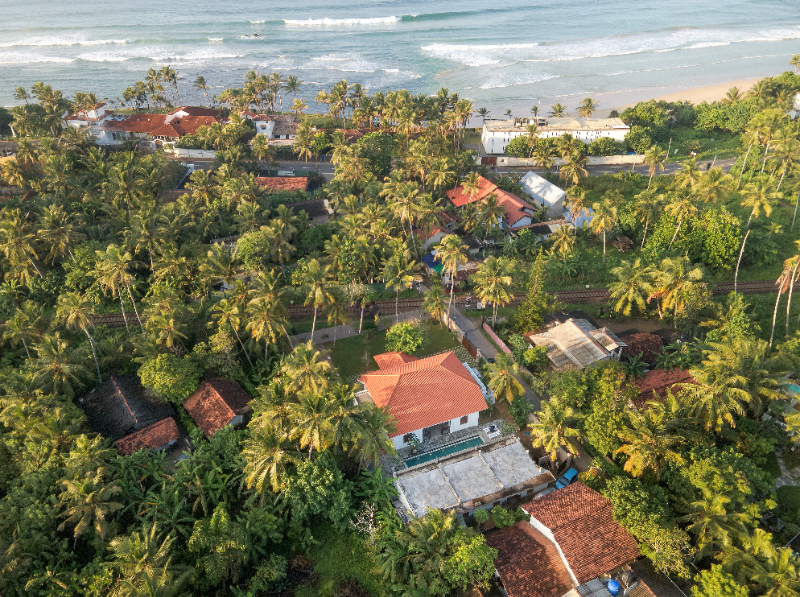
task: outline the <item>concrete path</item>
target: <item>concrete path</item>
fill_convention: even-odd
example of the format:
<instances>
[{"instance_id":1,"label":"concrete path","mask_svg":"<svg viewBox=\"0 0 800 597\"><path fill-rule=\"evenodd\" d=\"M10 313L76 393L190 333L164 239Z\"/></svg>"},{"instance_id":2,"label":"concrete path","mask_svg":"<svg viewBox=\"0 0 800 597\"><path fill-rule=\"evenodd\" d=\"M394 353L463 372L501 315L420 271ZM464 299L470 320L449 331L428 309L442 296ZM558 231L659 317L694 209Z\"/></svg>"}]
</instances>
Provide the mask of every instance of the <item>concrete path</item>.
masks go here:
<instances>
[{"instance_id":1,"label":"concrete path","mask_svg":"<svg viewBox=\"0 0 800 597\"><path fill-rule=\"evenodd\" d=\"M796 467L790 471L786 466L783 459L782 454L783 453L781 448L776 448L776 456L779 466L782 475L776 479L774 489L775 489L785 486L800 486L800 466Z\"/></svg>"}]
</instances>

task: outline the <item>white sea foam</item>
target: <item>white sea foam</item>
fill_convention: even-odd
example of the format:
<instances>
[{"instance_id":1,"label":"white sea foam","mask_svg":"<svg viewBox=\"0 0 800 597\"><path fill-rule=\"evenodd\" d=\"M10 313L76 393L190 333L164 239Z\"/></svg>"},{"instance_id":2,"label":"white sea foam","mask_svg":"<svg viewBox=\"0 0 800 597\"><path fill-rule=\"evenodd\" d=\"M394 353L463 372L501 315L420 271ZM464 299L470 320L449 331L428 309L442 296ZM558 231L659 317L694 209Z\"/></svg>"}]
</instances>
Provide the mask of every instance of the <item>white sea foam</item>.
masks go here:
<instances>
[{"instance_id":1,"label":"white sea foam","mask_svg":"<svg viewBox=\"0 0 800 597\"><path fill-rule=\"evenodd\" d=\"M295 67L299 70L329 70L345 72L372 73L380 69L378 65L365 60L360 55L354 54L328 54L322 56L312 57L308 63Z\"/></svg>"},{"instance_id":2,"label":"white sea foam","mask_svg":"<svg viewBox=\"0 0 800 597\"><path fill-rule=\"evenodd\" d=\"M366 18L327 18L299 20L285 19L284 22L287 26L305 26L320 27L343 26L376 25L390 25L401 21L401 18L396 16L390 16L388 17Z\"/></svg>"},{"instance_id":3,"label":"white sea foam","mask_svg":"<svg viewBox=\"0 0 800 597\"><path fill-rule=\"evenodd\" d=\"M220 42L224 40L224 38L208 37L210 38L206 38L208 41L213 42Z\"/></svg>"},{"instance_id":4,"label":"white sea foam","mask_svg":"<svg viewBox=\"0 0 800 597\"><path fill-rule=\"evenodd\" d=\"M19 65L41 63L69 63L74 62L74 59L62 57L41 55L24 52L0 52L0 65Z\"/></svg>"},{"instance_id":5,"label":"white sea foam","mask_svg":"<svg viewBox=\"0 0 800 597\"><path fill-rule=\"evenodd\" d=\"M27 47L71 46L91 46L115 44L127 44L130 40L124 39L111 39L89 40L82 36L52 36L50 37L34 37L20 40L0 42L0 46L5 48L18 46Z\"/></svg>"},{"instance_id":6,"label":"white sea foam","mask_svg":"<svg viewBox=\"0 0 800 597\"><path fill-rule=\"evenodd\" d=\"M124 62L137 59L147 59L159 62L172 60L183 62L209 62L214 60L236 58L242 57L244 55L210 48L184 52L154 47L133 47L122 51L102 52L95 52L79 54L77 58L92 62Z\"/></svg>"},{"instance_id":7,"label":"white sea foam","mask_svg":"<svg viewBox=\"0 0 800 597\"><path fill-rule=\"evenodd\" d=\"M262 24L266 22L265 20L250 20L249 22L252 24Z\"/></svg>"},{"instance_id":8,"label":"white sea foam","mask_svg":"<svg viewBox=\"0 0 800 597\"><path fill-rule=\"evenodd\" d=\"M652 33L645 33L599 37L553 43L507 44L476 45L435 43L420 48L425 52L436 57L449 60L473 67L504 66L518 62L557 62L645 53L660 53L681 50L691 50L728 45L734 43L800 39L800 27L785 27L755 32L729 29L700 29L684 28Z\"/></svg>"},{"instance_id":9,"label":"white sea foam","mask_svg":"<svg viewBox=\"0 0 800 597\"><path fill-rule=\"evenodd\" d=\"M529 74L517 76L500 76L489 80L480 85L479 89L493 89L527 85L536 83L556 78L560 78L560 75L536 74Z\"/></svg>"}]
</instances>

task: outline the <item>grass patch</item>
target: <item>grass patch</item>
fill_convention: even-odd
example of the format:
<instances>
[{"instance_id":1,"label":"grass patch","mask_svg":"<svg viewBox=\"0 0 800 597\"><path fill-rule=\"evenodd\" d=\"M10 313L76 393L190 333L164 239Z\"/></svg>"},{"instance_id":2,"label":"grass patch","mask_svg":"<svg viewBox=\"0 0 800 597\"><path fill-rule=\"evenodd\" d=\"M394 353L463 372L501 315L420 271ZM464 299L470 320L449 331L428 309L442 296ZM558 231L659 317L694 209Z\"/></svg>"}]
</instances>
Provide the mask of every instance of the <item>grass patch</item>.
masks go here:
<instances>
[{"instance_id":1,"label":"grass patch","mask_svg":"<svg viewBox=\"0 0 800 597\"><path fill-rule=\"evenodd\" d=\"M777 293L760 295L746 295L745 300L750 306L749 312L753 315L760 328L756 335L765 340L770 338L772 319ZM785 339L786 310L788 299L788 293L783 293L779 304L774 339L777 344ZM797 325L797 319L800 314L800 298L793 292L789 323L789 336L793 335L795 331L800 330L800 326ZM725 296L718 296L714 299L723 304L727 300Z\"/></svg>"},{"instance_id":2,"label":"grass patch","mask_svg":"<svg viewBox=\"0 0 800 597\"><path fill-rule=\"evenodd\" d=\"M800 519L800 487L785 486L777 489L776 496L778 506L777 510L780 517L786 522L797 524Z\"/></svg>"},{"instance_id":3,"label":"grass patch","mask_svg":"<svg viewBox=\"0 0 800 597\"><path fill-rule=\"evenodd\" d=\"M333 366L338 370L342 379L346 381L354 380L361 374L378 368L372 356L386 352L385 341L386 331L371 330L360 335L337 340L335 348L332 343L327 343L322 346L329 351ZM425 343L416 356L420 357L437 353L460 346L456 336L447 329L429 320L420 323L425 333Z\"/></svg>"},{"instance_id":4,"label":"grass patch","mask_svg":"<svg viewBox=\"0 0 800 597\"><path fill-rule=\"evenodd\" d=\"M318 543L309 550L308 556L316 562L314 570L316 577L314 581L299 588L296 593L296 597L332 597L338 595L339 583L355 579L366 592L376 597L384 597L383 581L371 552L365 545L361 537L351 531L340 535L328 526L320 524L312 528L314 536Z\"/></svg>"}]
</instances>

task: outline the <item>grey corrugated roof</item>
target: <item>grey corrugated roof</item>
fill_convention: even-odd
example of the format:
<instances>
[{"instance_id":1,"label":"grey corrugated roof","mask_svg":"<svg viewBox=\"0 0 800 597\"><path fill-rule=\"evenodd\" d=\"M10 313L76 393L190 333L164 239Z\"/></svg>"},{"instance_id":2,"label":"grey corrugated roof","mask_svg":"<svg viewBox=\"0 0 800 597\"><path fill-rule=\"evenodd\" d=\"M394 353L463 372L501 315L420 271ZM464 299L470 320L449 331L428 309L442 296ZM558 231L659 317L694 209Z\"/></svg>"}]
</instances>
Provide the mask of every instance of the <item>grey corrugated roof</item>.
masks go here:
<instances>
[{"instance_id":1,"label":"grey corrugated roof","mask_svg":"<svg viewBox=\"0 0 800 597\"><path fill-rule=\"evenodd\" d=\"M539 202L543 202L551 206L556 204L565 198L565 191L530 170L520 181L526 193Z\"/></svg>"},{"instance_id":2,"label":"grey corrugated roof","mask_svg":"<svg viewBox=\"0 0 800 597\"><path fill-rule=\"evenodd\" d=\"M565 322L552 328L540 334L534 334L530 336L531 341L538 346L546 346L548 350L548 357L557 368L572 364L584 367L609 356L611 351L615 348L615 342L620 346L624 346L623 342L606 330L598 330L589 321L582 319L570 319Z\"/></svg>"}]
</instances>

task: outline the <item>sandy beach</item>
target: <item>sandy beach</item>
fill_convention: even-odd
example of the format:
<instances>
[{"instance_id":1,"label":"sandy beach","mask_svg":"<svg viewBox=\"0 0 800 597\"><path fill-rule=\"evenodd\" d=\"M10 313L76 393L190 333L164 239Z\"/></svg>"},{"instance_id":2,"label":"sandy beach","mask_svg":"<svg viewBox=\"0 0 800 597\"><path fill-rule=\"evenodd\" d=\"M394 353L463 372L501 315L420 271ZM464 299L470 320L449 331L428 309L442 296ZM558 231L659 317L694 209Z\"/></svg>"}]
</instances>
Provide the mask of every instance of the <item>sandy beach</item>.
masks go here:
<instances>
[{"instance_id":1,"label":"sandy beach","mask_svg":"<svg viewBox=\"0 0 800 597\"><path fill-rule=\"evenodd\" d=\"M724 98L728 90L734 87L738 88L741 93L747 92L760 78L749 79L733 81L721 84L691 88L660 95L653 98L658 101L676 102L677 101L688 101L695 105L705 102L712 102ZM606 109L609 111L614 109L621 113L625 108L635 105L636 102L632 102Z\"/></svg>"}]
</instances>

